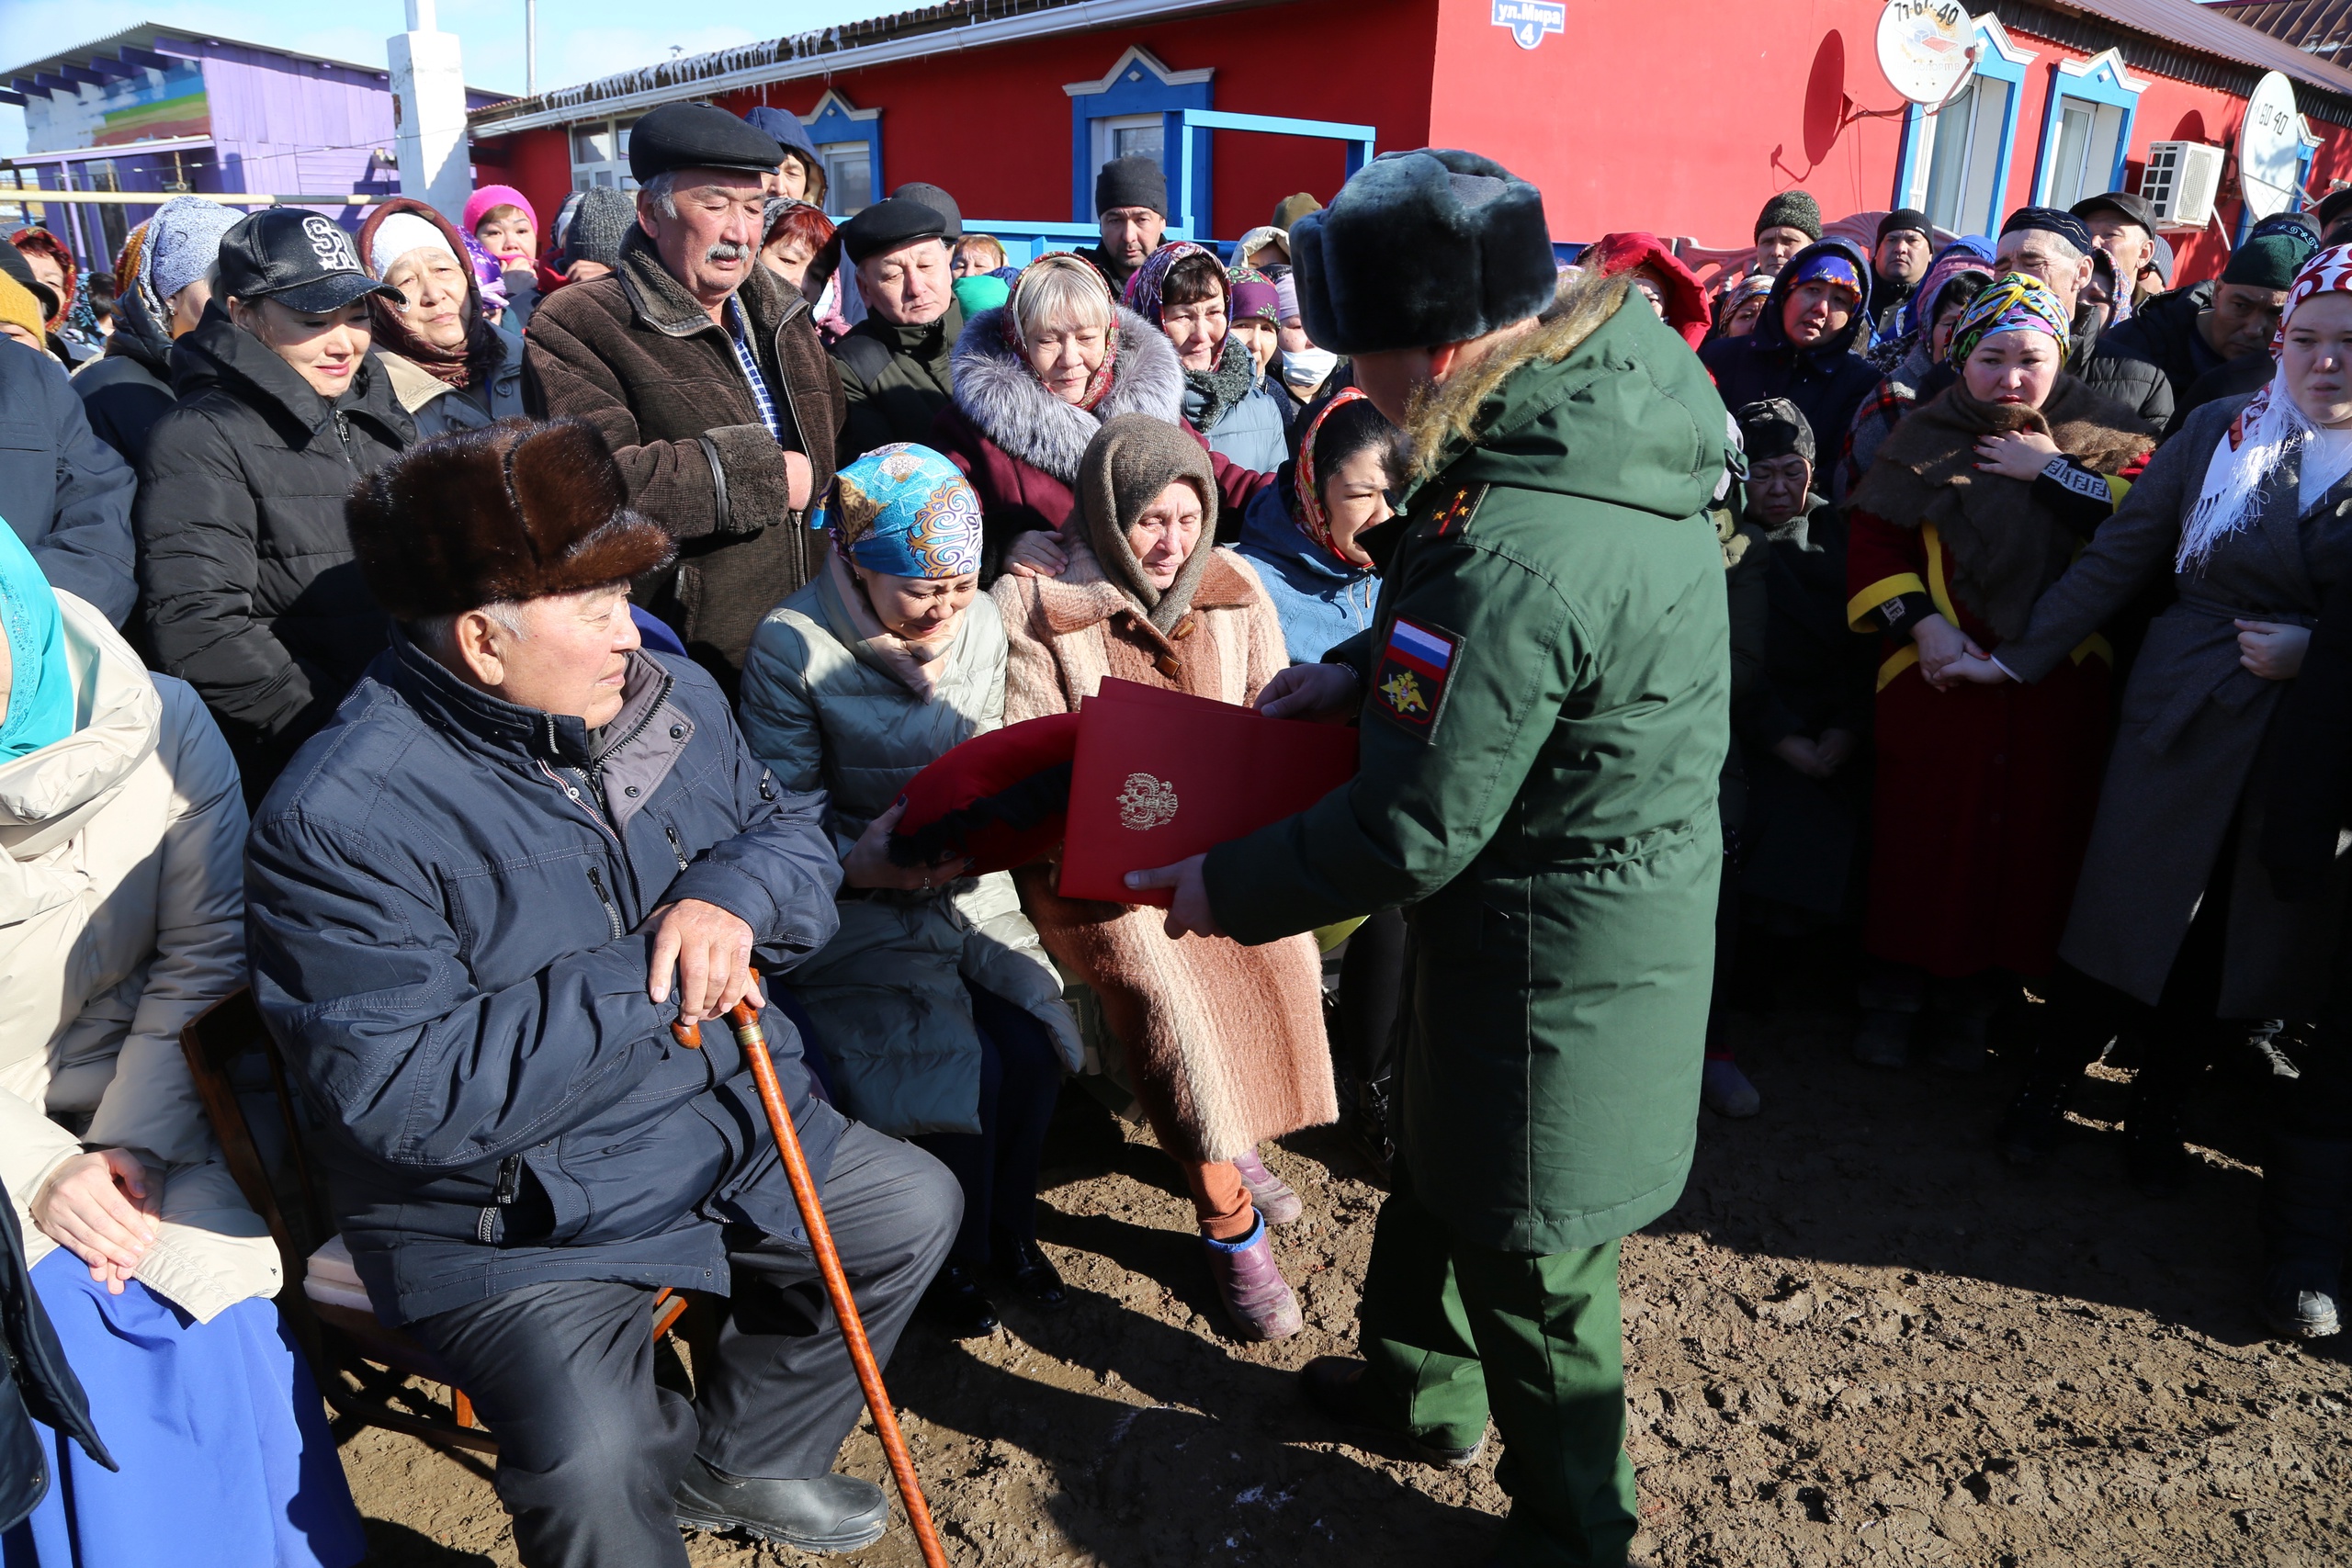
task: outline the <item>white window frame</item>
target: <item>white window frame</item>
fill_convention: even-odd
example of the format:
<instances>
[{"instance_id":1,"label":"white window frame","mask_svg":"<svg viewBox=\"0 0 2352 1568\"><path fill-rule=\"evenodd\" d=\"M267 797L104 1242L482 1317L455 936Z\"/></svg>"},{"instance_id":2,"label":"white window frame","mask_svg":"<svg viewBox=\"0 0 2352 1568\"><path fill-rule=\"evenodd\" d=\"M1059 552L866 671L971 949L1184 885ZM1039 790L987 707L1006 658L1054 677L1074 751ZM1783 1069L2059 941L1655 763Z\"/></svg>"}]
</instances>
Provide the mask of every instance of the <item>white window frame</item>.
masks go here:
<instances>
[{"instance_id":1,"label":"white window frame","mask_svg":"<svg viewBox=\"0 0 2352 1568\"><path fill-rule=\"evenodd\" d=\"M824 170L827 185L827 203L835 217L853 216L877 197L873 186L874 176L872 143L864 140L817 142L816 148ZM836 157L853 155L866 164L866 203L854 208L847 203L847 185L840 176Z\"/></svg>"},{"instance_id":2,"label":"white window frame","mask_svg":"<svg viewBox=\"0 0 2352 1568\"><path fill-rule=\"evenodd\" d=\"M1091 121L1093 144L1091 164L1088 173L1090 185L1104 165L1117 157L1117 133L1121 130L1150 130L1164 136L1165 121L1160 114L1150 113L1101 118ZM1160 156L1164 165L1165 151L1163 143Z\"/></svg>"},{"instance_id":3,"label":"white window frame","mask_svg":"<svg viewBox=\"0 0 2352 1568\"><path fill-rule=\"evenodd\" d=\"M576 192L597 186L635 191L639 186L628 171L628 137L637 116L573 122L566 126L568 153L571 160L571 189ZM596 135L600 132L612 138L612 157L583 163L579 159L578 135Z\"/></svg>"}]
</instances>

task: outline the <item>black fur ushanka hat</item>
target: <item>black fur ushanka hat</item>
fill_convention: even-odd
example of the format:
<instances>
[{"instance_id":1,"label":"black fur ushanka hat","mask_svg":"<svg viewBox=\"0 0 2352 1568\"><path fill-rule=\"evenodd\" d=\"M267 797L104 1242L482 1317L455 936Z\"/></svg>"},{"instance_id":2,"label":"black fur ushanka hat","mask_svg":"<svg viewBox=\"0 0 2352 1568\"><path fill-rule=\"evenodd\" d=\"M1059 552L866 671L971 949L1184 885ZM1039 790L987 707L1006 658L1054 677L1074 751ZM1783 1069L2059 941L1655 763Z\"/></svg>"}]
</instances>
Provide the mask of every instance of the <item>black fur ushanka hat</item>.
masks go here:
<instances>
[{"instance_id":1,"label":"black fur ushanka hat","mask_svg":"<svg viewBox=\"0 0 2352 1568\"><path fill-rule=\"evenodd\" d=\"M1541 312L1555 297L1557 269L1539 190L1490 160L1462 150L1426 149L1379 155L1347 182L1329 208L1300 219L1290 231L1290 247L1303 323L1316 345L1344 355L1426 347L1467 340Z\"/></svg>"},{"instance_id":2,"label":"black fur ushanka hat","mask_svg":"<svg viewBox=\"0 0 2352 1568\"><path fill-rule=\"evenodd\" d=\"M675 546L664 528L628 508L625 484L601 433L579 419L540 423L517 418L421 442L362 479L345 498L345 523L361 570L377 603L396 620L407 622L506 603L581 592L634 578L672 559Z\"/></svg>"}]
</instances>

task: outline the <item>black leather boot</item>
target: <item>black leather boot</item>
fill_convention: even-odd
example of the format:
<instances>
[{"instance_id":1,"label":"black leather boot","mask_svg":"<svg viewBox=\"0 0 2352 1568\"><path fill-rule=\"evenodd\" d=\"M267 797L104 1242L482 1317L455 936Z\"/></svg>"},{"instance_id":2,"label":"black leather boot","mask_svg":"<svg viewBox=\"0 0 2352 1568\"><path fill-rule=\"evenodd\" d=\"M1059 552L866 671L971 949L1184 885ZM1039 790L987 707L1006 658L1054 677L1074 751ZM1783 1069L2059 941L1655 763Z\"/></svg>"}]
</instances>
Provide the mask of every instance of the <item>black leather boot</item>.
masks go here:
<instances>
[{"instance_id":1,"label":"black leather boot","mask_svg":"<svg viewBox=\"0 0 2352 1568\"><path fill-rule=\"evenodd\" d=\"M756 1538L820 1554L855 1551L882 1538L888 1522L888 1503L880 1486L853 1476L832 1473L804 1479L742 1478L719 1472L698 1457L692 1461L674 1495L674 1507L681 1525L718 1533L739 1529Z\"/></svg>"}]
</instances>

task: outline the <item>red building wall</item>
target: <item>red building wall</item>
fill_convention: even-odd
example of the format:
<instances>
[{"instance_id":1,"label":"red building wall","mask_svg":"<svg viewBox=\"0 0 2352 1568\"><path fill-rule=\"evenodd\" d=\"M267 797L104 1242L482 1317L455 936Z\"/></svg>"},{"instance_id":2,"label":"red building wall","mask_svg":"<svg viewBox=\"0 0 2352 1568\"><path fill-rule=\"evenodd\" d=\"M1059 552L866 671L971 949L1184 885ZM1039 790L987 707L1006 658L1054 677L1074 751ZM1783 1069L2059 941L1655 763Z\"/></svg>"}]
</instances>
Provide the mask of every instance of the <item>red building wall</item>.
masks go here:
<instances>
[{"instance_id":1,"label":"red building wall","mask_svg":"<svg viewBox=\"0 0 2352 1568\"><path fill-rule=\"evenodd\" d=\"M833 75L772 84L718 99L737 113L761 103L807 115L831 85L857 108L880 107L887 186L920 179L940 184L974 219L1070 220L1072 103L1062 85L1101 78L1131 45L1142 45L1173 71L1214 66L1214 105L1221 110L1374 125L1381 150L1421 146L1429 141L1428 60L1434 45L1439 0L1297 0L1229 14L942 53ZM1339 143L1220 131L1214 145L1214 231L1227 240L1267 220L1276 201L1303 188L1328 201L1341 181L1344 156ZM570 189L569 145L563 130L549 128L498 139L512 147L504 175L550 214Z\"/></svg>"},{"instance_id":2,"label":"red building wall","mask_svg":"<svg viewBox=\"0 0 2352 1568\"><path fill-rule=\"evenodd\" d=\"M1142 45L1174 71L1212 66L1217 109L1375 125L1380 151L1435 144L1484 151L1543 188L1555 239L1589 240L1612 229L1640 228L1715 247L1745 245L1759 205L1774 192L1802 185L1831 217L1892 206L1904 134L1903 104L1877 69L1873 43L1881 0L1802 0L1703 11L1660 6L1575 8L1569 31L1526 51L1491 20L1490 0L1291 0L1227 14L968 50L750 90L721 100L738 111L761 102L807 114L831 85L857 107L881 109L886 183L927 179L947 187L972 219L1067 220L1070 216L1071 101L1062 84L1100 78L1130 45ZM1214 234L1227 241L1266 220L1278 198L1305 188L1328 200L1341 178L1339 144L1222 132L1216 137ZM2233 95L2129 68L2146 85L2132 124L2126 186L2135 185L2150 141L2191 139L2233 147L2245 104ZM2019 32L2012 40L2035 55L2027 71L2003 211L2030 201L2055 67L2086 52ZM568 140L560 128L509 136L503 175L551 213L570 186ZM2312 194L2352 175L2352 131L2313 120L2323 144L2312 164ZM2219 229L2174 238L2181 282L2212 275L2227 257ZM2232 165L2222 220L2233 234L2239 216Z\"/></svg>"},{"instance_id":3,"label":"red building wall","mask_svg":"<svg viewBox=\"0 0 2352 1568\"><path fill-rule=\"evenodd\" d=\"M1541 188L1555 240L1589 240L1612 230L1641 229L1719 248L1747 243L1758 208L1775 191L1801 186L1817 197L1826 215L1888 207L1899 147L1899 120L1868 118L1843 124L1849 108L1893 109L1901 102L1878 72L1871 45L1882 0L1779 0L1775 5L1685 8L1657 6L1570 6L1568 34L1546 37L1534 51L1521 50L1507 29L1492 25L1489 0L1441 0L1430 124L1435 143L1485 151Z\"/></svg>"}]
</instances>

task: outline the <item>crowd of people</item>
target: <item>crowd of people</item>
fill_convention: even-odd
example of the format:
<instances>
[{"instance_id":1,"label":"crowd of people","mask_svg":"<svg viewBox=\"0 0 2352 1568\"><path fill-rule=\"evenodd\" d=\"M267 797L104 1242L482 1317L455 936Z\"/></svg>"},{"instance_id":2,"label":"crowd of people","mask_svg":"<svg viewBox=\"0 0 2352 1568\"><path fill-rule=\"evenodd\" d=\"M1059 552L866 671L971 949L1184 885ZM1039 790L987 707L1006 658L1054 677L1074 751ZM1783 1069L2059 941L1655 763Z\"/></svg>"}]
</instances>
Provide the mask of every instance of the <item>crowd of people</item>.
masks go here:
<instances>
[{"instance_id":1,"label":"crowd of people","mask_svg":"<svg viewBox=\"0 0 2352 1568\"><path fill-rule=\"evenodd\" d=\"M1323 206L1302 193L1229 250L1169 238L1160 162L1116 158L1096 178L1099 243L1015 265L938 185L910 183L842 219L796 116L677 104L635 123L629 190L576 192L546 228L522 191L487 186L457 216L393 198L352 231L309 211L170 199L96 272L40 227L0 245L0 826L9 878L0 1153L8 1223L17 1387L0 1438L56 1485L11 1483L10 1563L253 1561L349 1564L366 1550L308 1369L272 1302L291 1281L209 1126L178 1042L190 1019L246 986L286 1055L367 1300L435 1355L500 1443L496 1483L526 1564L684 1563L679 1524L843 1551L883 1533L883 1493L831 1468L861 1403L741 1050L719 1030L688 1051L670 1029L758 1009L877 1357L919 1314L957 1337L1069 1301L1035 1225L1046 1130L1070 1077L1111 1079L1179 1169L1231 1331L1277 1340L1303 1325L1269 1235L1304 1205L1260 1156L1269 1139L1339 1121L1389 1179L1362 1313L1362 1356L1307 1368L1314 1404L1460 1466L1499 1427L1514 1507L1498 1563L1619 1563L1634 1529L1615 1288L1618 1243L1679 1195L1699 1111L1758 1115L1736 1025L1792 972L1842 976L1863 1065L2019 1073L2000 1144L2020 1164L2052 1149L2086 1063L2130 1061L2129 1174L2174 1191L2200 1077L2233 1050L2276 1062L2257 1302L2281 1334L2336 1333L2352 1172L2344 830L2352 770L2352 193L2254 226L2217 277L2176 290L2154 214L2128 192L2011 214L1996 236L1945 234L1908 209L1828 228L1803 190L1768 201L1745 265L1704 280L1652 233L1617 231L1562 261L1534 188L1474 153L1383 157ZM1130 884L1170 908L1064 897L1052 856L1001 871L900 832L909 782L978 736L1075 712L1107 679L1362 728L1359 779L1309 812ZM729 1298L691 1403L655 1382L647 1303L664 1286Z\"/></svg>"}]
</instances>

